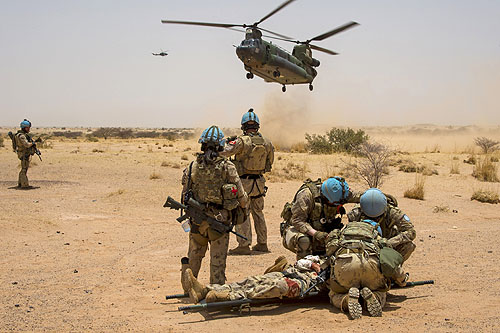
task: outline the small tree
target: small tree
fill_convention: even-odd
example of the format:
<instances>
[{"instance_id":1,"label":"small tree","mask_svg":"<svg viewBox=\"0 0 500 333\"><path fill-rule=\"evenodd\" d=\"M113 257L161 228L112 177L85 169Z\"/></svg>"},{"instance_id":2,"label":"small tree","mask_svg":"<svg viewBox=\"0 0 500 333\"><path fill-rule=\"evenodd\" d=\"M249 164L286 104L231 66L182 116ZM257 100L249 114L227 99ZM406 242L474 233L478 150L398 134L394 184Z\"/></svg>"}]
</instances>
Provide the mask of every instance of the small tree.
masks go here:
<instances>
[{"instance_id":1,"label":"small tree","mask_svg":"<svg viewBox=\"0 0 500 333\"><path fill-rule=\"evenodd\" d=\"M355 131L351 128L343 129L336 128L332 128L327 134L328 140L332 146L335 152L346 152L350 153L360 149L361 145L368 141L368 135L362 130Z\"/></svg>"},{"instance_id":2,"label":"small tree","mask_svg":"<svg viewBox=\"0 0 500 333\"><path fill-rule=\"evenodd\" d=\"M327 138L325 135L318 135L314 134L310 135L306 133L305 136L306 142L307 140L306 148L310 153L317 154L328 154L332 153L332 147Z\"/></svg>"},{"instance_id":3,"label":"small tree","mask_svg":"<svg viewBox=\"0 0 500 333\"><path fill-rule=\"evenodd\" d=\"M361 178L372 188L377 188L383 183L383 179L388 173L388 168L393 151L386 146L378 143L374 143L364 142L357 148L356 152L362 158L354 163L350 163L350 165Z\"/></svg>"},{"instance_id":4,"label":"small tree","mask_svg":"<svg viewBox=\"0 0 500 333\"><path fill-rule=\"evenodd\" d=\"M494 151L498 149L497 145L500 144L500 142L499 141L495 141L485 137L476 137L474 140L475 144L480 147L485 154Z\"/></svg>"}]
</instances>

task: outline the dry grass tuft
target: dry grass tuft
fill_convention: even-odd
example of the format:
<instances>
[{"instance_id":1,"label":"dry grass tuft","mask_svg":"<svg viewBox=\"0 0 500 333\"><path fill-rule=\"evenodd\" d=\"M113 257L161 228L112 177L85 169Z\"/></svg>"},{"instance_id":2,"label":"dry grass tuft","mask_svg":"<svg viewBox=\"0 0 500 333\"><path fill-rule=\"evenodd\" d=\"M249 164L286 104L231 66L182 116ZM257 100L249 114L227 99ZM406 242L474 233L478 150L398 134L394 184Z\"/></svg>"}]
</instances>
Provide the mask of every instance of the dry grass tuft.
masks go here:
<instances>
[{"instance_id":1,"label":"dry grass tuft","mask_svg":"<svg viewBox=\"0 0 500 333\"><path fill-rule=\"evenodd\" d=\"M472 175L476 178L481 181L492 182L499 182L498 173L498 167L492 163L489 156L485 156L482 160L478 159L474 167Z\"/></svg>"},{"instance_id":2,"label":"dry grass tuft","mask_svg":"<svg viewBox=\"0 0 500 333\"><path fill-rule=\"evenodd\" d=\"M408 189L404 192L404 197L412 199L423 200L424 200L425 188L424 190L425 181L424 176L420 174L416 174L414 186L412 188Z\"/></svg>"},{"instance_id":3,"label":"dry grass tuft","mask_svg":"<svg viewBox=\"0 0 500 333\"><path fill-rule=\"evenodd\" d=\"M486 203L497 204L500 202L500 199L498 193L491 191L487 190L483 190L479 189L481 190L476 190L473 194L471 198L471 200L476 200L480 202Z\"/></svg>"},{"instance_id":4,"label":"dry grass tuft","mask_svg":"<svg viewBox=\"0 0 500 333\"><path fill-rule=\"evenodd\" d=\"M477 161L475 156L473 155L472 155L468 157L469 158L463 161L463 162L469 164L476 164Z\"/></svg>"},{"instance_id":5,"label":"dry grass tuft","mask_svg":"<svg viewBox=\"0 0 500 333\"><path fill-rule=\"evenodd\" d=\"M308 171L307 163L305 161L301 164L292 162L288 162L286 165L281 167L275 164L272 170L269 174L268 178L270 182L281 182L285 180L303 180L307 179L306 174Z\"/></svg>"},{"instance_id":6,"label":"dry grass tuft","mask_svg":"<svg viewBox=\"0 0 500 333\"><path fill-rule=\"evenodd\" d=\"M181 157L181 160L186 160L187 161L188 160L188 156L185 154L184 153Z\"/></svg>"},{"instance_id":7,"label":"dry grass tuft","mask_svg":"<svg viewBox=\"0 0 500 333\"><path fill-rule=\"evenodd\" d=\"M161 175L155 172L153 172L149 177L150 180L161 179Z\"/></svg>"},{"instance_id":8,"label":"dry grass tuft","mask_svg":"<svg viewBox=\"0 0 500 333\"><path fill-rule=\"evenodd\" d=\"M452 160L452 164L450 170L450 174L460 174L459 164L458 161L454 160L453 162Z\"/></svg>"},{"instance_id":9,"label":"dry grass tuft","mask_svg":"<svg viewBox=\"0 0 500 333\"><path fill-rule=\"evenodd\" d=\"M117 191L109 193L107 196L107 197L118 196L116 195L121 195L126 192L125 191L124 189L118 189Z\"/></svg>"}]
</instances>

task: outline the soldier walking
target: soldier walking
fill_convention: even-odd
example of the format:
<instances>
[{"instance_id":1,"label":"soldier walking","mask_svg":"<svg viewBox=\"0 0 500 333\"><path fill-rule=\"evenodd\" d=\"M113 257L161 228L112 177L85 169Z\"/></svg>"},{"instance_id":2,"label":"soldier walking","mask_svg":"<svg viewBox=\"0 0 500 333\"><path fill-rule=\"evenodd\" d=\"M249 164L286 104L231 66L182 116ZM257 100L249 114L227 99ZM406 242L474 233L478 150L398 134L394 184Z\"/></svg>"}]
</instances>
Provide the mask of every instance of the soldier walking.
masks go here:
<instances>
[{"instance_id":1,"label":"soldier walking","mask_svg":"<svg viewBox=\"0 0 500 333\"><path fill-rule=\"evenodd\" d=\"M204 130L199 140L202 152L197 157L183 172L182 182L183 188L181 200L185 203L191 198L205 207L205 213L220 222L231 226L237 223L242 223L246 215L240 208L247 206L248 198L239 177L234 164L218 154L223 150L225 142L223 132L216 126L212 126ZM224 284L226 280L225 272L229 238L229 233L221 233L211 228L207 220L200 223L191 220L190 225L188 257L182 258L181 281L183 288L187 292L187 283L182 276L189 267L196 278L210 242L210 283Z\"/></svg>"}]
</instances>

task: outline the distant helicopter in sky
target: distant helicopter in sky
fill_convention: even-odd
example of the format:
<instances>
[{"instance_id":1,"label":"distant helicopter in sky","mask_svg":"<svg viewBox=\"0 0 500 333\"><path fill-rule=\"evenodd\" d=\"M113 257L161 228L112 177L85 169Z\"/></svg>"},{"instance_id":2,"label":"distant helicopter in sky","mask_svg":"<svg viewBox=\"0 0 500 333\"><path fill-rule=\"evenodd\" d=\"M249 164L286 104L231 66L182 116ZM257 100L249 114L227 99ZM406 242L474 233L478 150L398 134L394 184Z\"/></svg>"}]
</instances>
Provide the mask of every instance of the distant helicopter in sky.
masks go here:
<instances>
[{"instance_id":1,"label":"distant helicopter in sky","mask_svg":"<svg viewBox=\"0 0 500 333\"><path fill-rule=\"evenodd\" d=\"M160 22L168 24L179 24L226 28L242 32L245 32L245 38L236 49L236 53L239 59L243 62L245 70L249 73L246 74L247 79L252 79L256 75L264 79L265 82L275 82L282 85L282 91L286 92L286 85L303 84L309 84L309 91L313 90L312 82L317 75L316 67L320 65L320 61L312 57L312 49L332 55L339 54L333 51L311 44L312 41L320 41L358 25L358 23L352 21L325 33L304 41L294 40L290 37L259 27L258 25L291 3L296 0L287 0L274 10L265 16L260 20L252 24L235 24L200 22L189 21L163 20ZM262 37L270 38L297 44L291 53L272 43L262 39ZM273 36L263 35L262 31L275 35ZM245 31L234 28L236 27L243 27Z\"/></svg>"},{"instance_id":2,"label":"distant helicopter in sky","mask_svg":"<svg viewBox=\"0 0 500 333\"><path fill-rule=\"evenodd\" d=\"M152 55L157 56L163 56L161 57L166 56L169 54L165 51L161 50L161 52L157 53L152 53Z\"/></svg>"}]
</instances>

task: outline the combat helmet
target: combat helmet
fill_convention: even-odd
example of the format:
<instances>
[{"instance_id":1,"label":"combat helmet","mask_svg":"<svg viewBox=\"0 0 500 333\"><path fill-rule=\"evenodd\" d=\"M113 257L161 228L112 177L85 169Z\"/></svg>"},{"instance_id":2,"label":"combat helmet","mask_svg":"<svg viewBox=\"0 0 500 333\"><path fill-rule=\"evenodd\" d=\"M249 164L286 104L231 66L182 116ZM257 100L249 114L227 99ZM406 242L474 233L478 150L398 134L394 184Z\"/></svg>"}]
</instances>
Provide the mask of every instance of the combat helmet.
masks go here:
<instances>
[{"instance_id":1,"label":"combat helmet","mask_svg":"<svg viewBox=\"0 0 500 333\"><path fill-rule=\"evenodd\" d=\"M198 142L202 144L202 145L211 146L217 146L221 148L223 148L225 144L224 135L221 129L214 125L212 125L203 131Z\"/></svg>"},{"instance_id":2,"label":"combat helmet","mask_svg":"<svg viewBox=\"0 0 500 333\"><path fill-rule=\"evenodd\" d=\"M32 126L30 121L26 119L24 119L20 124L20 128L23 129L27 127L31 127Z\"/></svg>"},{"instance_id":3,"label":"combat helmet","mask_svg":"<svg viewBox=\"0 0 500 333\"><path fill-rule=\"evenodd\" d=\"M259 129L260 125L260 121L258 117L255 113L252 107L247 111L249 112L244 113L241 120L242 130L247 131L245 130L252 129ZM252 122L251 124L248 122Z\"/></svg>"},{"instance_id":4,"label":"combat helmet","mask_svg":"<svg viewBox=\"0 0 500 333\"><path fill-rule=\"evenodd\" d=\"M387 199L383 192L376 188L371 188L366 190L360 198L360 203L361 209L367 216L375 218L383 214L387 206Z\"/></svg>"},{"instance_id":5,"label":"combat helmet","mask_svg":"<svg viewBox=\"0 0 500 333\"><path fill-rule=\"evenodd\" d=\"M349 194L349 186L343 178L339 177L332 177L324 181L321 186L321 193L330 203L335 204L344 204Z\"/></svg>"}]
</instances>

